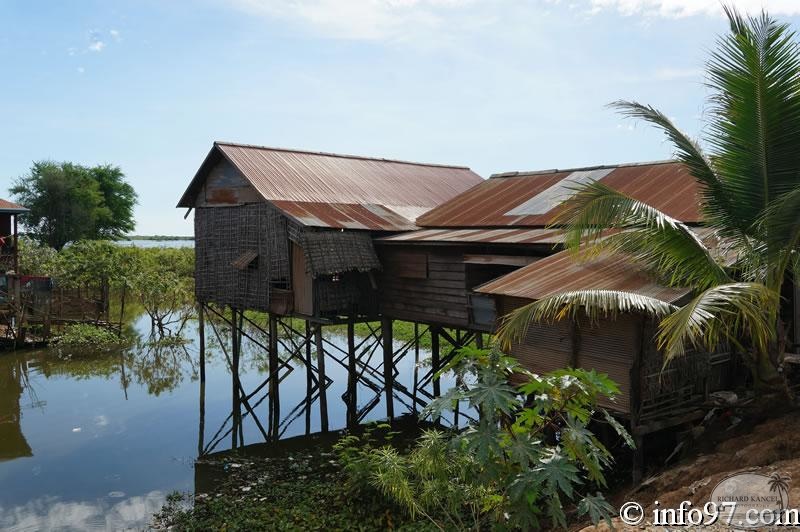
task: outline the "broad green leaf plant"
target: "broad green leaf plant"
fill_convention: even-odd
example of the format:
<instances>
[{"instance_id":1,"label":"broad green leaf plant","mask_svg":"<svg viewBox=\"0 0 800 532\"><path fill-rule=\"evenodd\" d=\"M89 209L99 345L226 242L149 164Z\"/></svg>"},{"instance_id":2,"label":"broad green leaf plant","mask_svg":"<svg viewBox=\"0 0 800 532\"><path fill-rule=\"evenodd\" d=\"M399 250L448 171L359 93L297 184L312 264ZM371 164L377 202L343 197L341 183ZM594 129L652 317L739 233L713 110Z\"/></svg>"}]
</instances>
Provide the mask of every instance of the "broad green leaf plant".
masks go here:
<instances>
[{"instance_id":1,"label":"broad green leaf plant","mask_svg":"<svg viewBox=\"0 0 800 532\"><path fill-rule=\"evenodd\" d=\"M348 477L350 487L367 499L380 494L413 516L423 516L436 528L442 530L548 530L567 527L568 514L597 523L602 520L609 522L614 511L600 492L606 485L605 472L613 462L611 454L590 430L590 423L607 423L632 447L634 442L625 430L599 403L602 398L616 396L617 386L605 375L581 369L565 369L539 376L525 371L516 360L497 351L464 348L441 372L454 371L463 384L431 403L423 414L435 419L455 411L456 403L467 403L479 413L478 419L462 432L444 432L438 429L427 429L412 448L405 452L372 437L346 436L337 447L338 456Z\"/></svg>"},{"instance_id":2,"label":"broad green leaf plant","mask_svg":"<svg viewBox=\"0 0 800 532\"><path fill-rule=\"evenodd\" d=\"M714 245L698 237L689 226L646 204L597 182L577 186L553 225L565 228L567 246L587 261L602 253L625 254L668 285L692 288L694 298L682 307L629 292L606 290L585 290L556 294L520 308L507 317L498 335L505 346L523 337L530 321L553 321L582 313L594 317L613 317L622 312L641 312L660 322L656 340L668 362L682 355L687 346L708 351L727 341L749 357L757 386L769 388L781 383L776 370L785 348L785 324L779 311L782 286L798 272L797 253L800 236L800 54L794 30L765 13L747 18L732 8L725 8L731 30L721 37L707 65L707 85L711 92L703 145L686 136L664 113L646 105L624 100L610 105L627 117L642 120L662 130L674 146L676 159L686 166L699 185L701 213ZM670 183L664 183L664 194L669 194Z\"/></svg>"}]
</instances>

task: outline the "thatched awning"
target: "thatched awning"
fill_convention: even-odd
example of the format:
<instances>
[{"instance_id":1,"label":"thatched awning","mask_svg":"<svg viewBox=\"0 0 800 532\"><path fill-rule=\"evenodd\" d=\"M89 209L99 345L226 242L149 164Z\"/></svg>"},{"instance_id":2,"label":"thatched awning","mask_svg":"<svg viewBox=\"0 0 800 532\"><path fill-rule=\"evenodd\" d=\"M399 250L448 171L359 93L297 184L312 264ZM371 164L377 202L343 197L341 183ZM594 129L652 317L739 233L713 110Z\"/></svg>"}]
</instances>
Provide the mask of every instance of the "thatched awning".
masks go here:
<instances>
[{"instance_id":1,"label":"thatched awning","mask_svg":"<svg viewBox=\"0 0 800 532\"><path fill-rule=\"evenodd\" d=\"M353 271L365 272L382 268L374 249L371 237L369 233L333 231L309 231L302 234L300 243L304 251L309 271L313 277Z\"/></svg>"}]
</instances>

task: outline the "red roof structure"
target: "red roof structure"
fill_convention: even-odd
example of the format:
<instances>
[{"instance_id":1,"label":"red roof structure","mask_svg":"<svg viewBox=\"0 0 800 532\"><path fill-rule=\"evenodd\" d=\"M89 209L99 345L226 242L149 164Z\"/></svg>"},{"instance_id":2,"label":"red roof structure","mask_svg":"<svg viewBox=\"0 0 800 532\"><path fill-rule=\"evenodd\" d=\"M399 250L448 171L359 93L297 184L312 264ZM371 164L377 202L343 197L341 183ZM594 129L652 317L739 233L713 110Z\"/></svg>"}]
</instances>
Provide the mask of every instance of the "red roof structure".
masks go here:
<instances>
[{"instance_id":1,"label":"red roof structure","mask_svg":"<svg viewBox=\"0 0 800 532\"><path fill-rule=\"evenodd\" d=\"M415 219L425 212L482 182L482 178L466 167L430 164L329 153L293 150L220 142L216 142L179 202L178 207L192 207L209 171L221 161L228 161L264 200L272 203L288 216L305 226L319 227L397 231L413 229Z\"/></svg>"},{"instance_id":2,"label":"red roof structure","mask_svg":"<svg viewBox=\"0 0 800 532\"><path fill-rule=\"evenodd\" d=\"M477 227L543 227L551 223L558 212L558 205L569 196L576 185L597 181L659 209L671 216L687 223L698 223L702 221L698 206L698 184L685 166L675 161L626 164L564 170L551 170L535 172L516 172L497 174L418 218L417 226L430 228Z\"/></svg>"}]
</instances>

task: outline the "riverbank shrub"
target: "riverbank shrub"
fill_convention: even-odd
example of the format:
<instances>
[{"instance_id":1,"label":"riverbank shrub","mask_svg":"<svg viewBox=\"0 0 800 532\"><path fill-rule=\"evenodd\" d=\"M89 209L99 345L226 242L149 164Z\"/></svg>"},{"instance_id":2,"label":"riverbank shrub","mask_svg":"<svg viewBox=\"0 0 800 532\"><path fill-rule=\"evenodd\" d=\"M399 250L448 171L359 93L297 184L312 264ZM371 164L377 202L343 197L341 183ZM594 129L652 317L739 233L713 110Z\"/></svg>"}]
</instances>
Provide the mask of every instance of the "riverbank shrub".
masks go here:
<instances>
[{"instance_id":1,"label":"riverbank shrub","mask_svg":"<svg viewBox=\"0 0 800 532\"><path fill-rule=\"evenodd\" d=\"M577 517L610 522L612 509L599 490L606 487L604 472L614 462L611 454L589 429L589 423L598 417L613 428L629 445L634 444L626 431L599 403L600 399L618 394L618 388L607 376L580 369L563 369L539 377L522 369L516 360L495 350L463 349L443 371L453 370L462 384L430 404L425 413L435 418L455 409L456 402L467 403L479 413L478 420L462 432L449 433L434 429L425 431L414 446L405 453L390 445L378 445L368 432L363 437L347 436L337 446L338 457L348 477L347 487L368 499L381 496L404 509L411 518L422 516L440 529L480 530L498 527L514 529L567 528L566 507L574 506ZM522 384L515 387L508 383L512 377L523 379Z\"/></svg>"},{"instance_id":2,"label":"riverbank shrub","mask_svg":"<svg viewBox=\"0 0 800 532\"><path fill-rule=\"evenodd\" d=\"M92 351L99 351L123 346L131 343L131 339L108 328L91 324L71 324L66 326L63 332L56 340L56 344L59 348L74 349L82 349Z\"/></svg>"}]
</instances>

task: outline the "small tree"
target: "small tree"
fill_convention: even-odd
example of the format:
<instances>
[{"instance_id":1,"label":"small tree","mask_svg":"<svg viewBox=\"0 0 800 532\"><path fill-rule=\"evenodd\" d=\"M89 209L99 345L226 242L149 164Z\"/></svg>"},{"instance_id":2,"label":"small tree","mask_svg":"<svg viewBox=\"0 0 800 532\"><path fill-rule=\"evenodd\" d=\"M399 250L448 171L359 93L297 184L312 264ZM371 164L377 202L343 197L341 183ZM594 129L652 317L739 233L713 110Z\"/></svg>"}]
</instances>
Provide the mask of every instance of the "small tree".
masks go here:
<instances>
[{"instance_id":1,"label":"small tree","mask_svg":"<svg viewBox=\"0 0 800 532\"><path fill-rule=\"evenodd\" d=\"M67 162L59 163L48 161L34 162L29 174L16 180L10 190L15 199L30 210L21 217L22 223L31 236L59 251L67 243L83 239L116 238L134 229L133 208L136 202L136 193L124 179L124 175L118 167L106 165L91 168Z\"/></svg>"}]
</instances>

